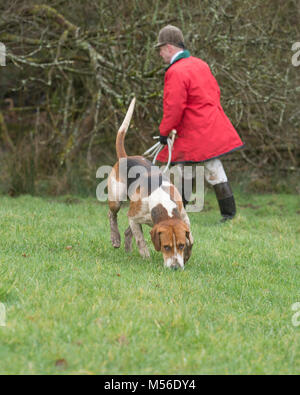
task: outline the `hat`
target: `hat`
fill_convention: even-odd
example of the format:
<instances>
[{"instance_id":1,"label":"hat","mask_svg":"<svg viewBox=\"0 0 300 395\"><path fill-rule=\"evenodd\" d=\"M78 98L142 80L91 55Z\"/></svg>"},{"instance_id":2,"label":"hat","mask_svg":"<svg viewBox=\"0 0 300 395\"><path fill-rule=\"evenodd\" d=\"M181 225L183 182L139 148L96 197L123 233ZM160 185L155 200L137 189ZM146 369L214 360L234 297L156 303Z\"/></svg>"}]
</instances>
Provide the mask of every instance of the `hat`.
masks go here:
<instances>
[{"instance_id":1,"label":"hat","mask_svg":"<svg viewBox=\"0 0 300 395\"><path fill-rule=\"evenodd\" d=\"M158 36L158 42L155 46L155 48L158 48L162 46L167 44L171 44L177 47L181 48L185 48L183 35L180 29L176 27L171 25L167 25L167 26L161 29Z\"/></svg>"}]
</instances>

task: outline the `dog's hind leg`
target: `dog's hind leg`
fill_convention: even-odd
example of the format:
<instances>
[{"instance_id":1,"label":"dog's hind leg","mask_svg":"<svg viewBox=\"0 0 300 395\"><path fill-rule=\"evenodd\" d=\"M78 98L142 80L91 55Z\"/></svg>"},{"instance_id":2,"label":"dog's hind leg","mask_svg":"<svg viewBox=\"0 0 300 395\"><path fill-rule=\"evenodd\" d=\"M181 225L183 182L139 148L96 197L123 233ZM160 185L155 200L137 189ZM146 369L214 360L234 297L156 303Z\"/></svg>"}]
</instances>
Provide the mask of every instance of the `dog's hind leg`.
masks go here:
<instances>
[{"instance_id":1,"label":"dog's hind leg","mask_svg":"<svg viewBox=\"0 0 300 395\"><path fill-rule=\"evenodd\" d=\"M116 179L115 174L117 173L112 172L108 180L108 192L109 216L110 225L111 233L111 242L114 248L119 248L121 244L121 238L118 226L117 215L121 207L122 201L126 200L126 185Z\"/></svg>"},{"instance_id":2,"label":"dog's hind leg","mask_svg":"<svg viewBox=\"0 0 300 395\"><path fill-rule=\"evenodd\" d=\"M118 227L117 215L118 211L110 209L109 213L109 217L111 232L111 242L114 248L119 248L121 244L121 238L120 233Z\"/></svg>"},{"instance_id":3,"label":"dog's hind leg","mask_svg":"<svg viewBox=\"0 0 300 395\"><path fill-rule=\"evenodd\" d=\"M127 252L131 252L132 250L132 244L133 234L130 226L126 229L125 234L125 251Z\"/></svg>"}]
</instances>

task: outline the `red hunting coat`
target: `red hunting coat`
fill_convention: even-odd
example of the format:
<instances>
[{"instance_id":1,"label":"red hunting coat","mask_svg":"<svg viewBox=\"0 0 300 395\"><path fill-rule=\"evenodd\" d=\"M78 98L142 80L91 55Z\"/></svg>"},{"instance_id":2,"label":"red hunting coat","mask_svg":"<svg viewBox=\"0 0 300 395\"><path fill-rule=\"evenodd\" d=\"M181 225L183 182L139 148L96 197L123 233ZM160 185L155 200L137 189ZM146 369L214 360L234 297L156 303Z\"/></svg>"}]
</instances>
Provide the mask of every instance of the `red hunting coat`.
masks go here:
<instances>
[{"instance_id":1,"label":"red hunting coat","mask_svg":"<svg viewBox=\"0 0 300 395\"><path fill-rule=\"evenodd\" d=\"M221 156L242 147L243 143L230 121L225 114L220 102L220 89L216 80L212 74L208 65L200 59L190 56L189 51L183 51L167 69L165 77L163 104L163 117L160 127L160 134L166 136L174 129L178 130L172 153L172 162L200 162ZM157 159L162 162L168 162L168 150L167 145L161 152Z\"/></svg>"}]
</instances>

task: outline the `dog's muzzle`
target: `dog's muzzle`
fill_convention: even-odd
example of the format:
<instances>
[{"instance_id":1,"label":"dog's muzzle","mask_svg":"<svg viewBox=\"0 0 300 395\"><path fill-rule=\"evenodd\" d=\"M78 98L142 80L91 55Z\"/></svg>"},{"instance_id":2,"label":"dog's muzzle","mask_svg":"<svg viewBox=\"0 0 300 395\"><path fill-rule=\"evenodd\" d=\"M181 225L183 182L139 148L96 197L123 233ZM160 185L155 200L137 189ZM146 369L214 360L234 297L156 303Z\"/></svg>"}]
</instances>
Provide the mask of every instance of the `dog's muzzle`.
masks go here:
<instances>
[{"instance_id":1,"label":"dog's muzzle","mask_svg":"<svg viewBox=\"0 0 300 395\"><path fill-rule=\"evenodd\" d=\"M175 256L177 257L168 258L165 263L165 267L175 270L180 269L184 270L184 261L182 256Z\"/></svg>"}]
</instances>

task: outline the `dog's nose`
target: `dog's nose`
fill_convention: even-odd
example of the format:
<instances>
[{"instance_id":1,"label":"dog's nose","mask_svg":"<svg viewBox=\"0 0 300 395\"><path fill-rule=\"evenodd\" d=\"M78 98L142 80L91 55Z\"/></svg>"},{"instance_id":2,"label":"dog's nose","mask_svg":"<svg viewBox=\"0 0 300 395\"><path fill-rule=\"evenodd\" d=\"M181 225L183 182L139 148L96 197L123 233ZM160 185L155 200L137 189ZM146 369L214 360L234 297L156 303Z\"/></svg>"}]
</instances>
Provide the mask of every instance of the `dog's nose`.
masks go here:
<instances>
[{"instance_id":1,"label":"dog's nose","mask_svg":"<svg viewBox=\"0 0 300 395\"><path fill-rule=\"evenodd\" d=\"M171 265L171 269L176 270L177 270L181 267L178 261L177 261Z\"/></svg>"}]
</instances>

